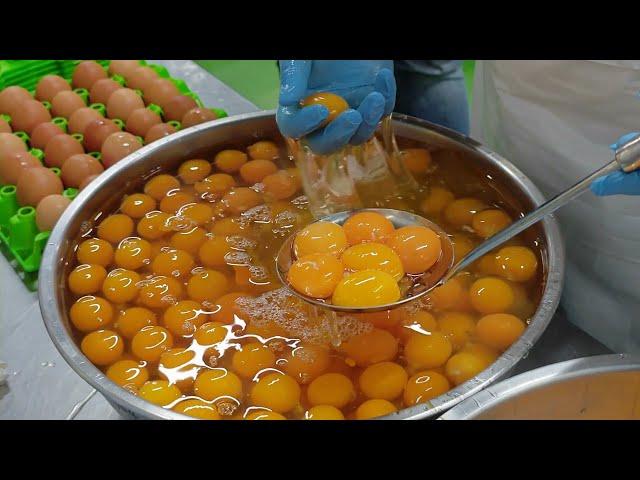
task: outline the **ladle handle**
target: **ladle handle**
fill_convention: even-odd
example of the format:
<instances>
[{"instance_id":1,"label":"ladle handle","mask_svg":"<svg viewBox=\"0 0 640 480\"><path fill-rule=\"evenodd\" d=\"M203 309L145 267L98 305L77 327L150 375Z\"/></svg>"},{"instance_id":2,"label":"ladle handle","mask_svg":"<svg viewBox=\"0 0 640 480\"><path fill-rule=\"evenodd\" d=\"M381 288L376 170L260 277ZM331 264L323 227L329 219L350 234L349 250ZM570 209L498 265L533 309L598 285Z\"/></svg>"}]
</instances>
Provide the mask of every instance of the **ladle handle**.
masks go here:
<instances>
[{"instance_id":1,"label":"ladle handle","mask_svg":"<svg viewBox=\"0 0 640 480\"><path fill-rule=\"evenodd\" d=\"M522 218L488 239L473 250L453 266L440 283L444 283L478 259L498 246L509 240L529 227L583 193L595 179L620 169L628 173L640 168L640 135L616 149L614 160L604 166L563 192L559 194Z\"/></svg>"}]
</instances>

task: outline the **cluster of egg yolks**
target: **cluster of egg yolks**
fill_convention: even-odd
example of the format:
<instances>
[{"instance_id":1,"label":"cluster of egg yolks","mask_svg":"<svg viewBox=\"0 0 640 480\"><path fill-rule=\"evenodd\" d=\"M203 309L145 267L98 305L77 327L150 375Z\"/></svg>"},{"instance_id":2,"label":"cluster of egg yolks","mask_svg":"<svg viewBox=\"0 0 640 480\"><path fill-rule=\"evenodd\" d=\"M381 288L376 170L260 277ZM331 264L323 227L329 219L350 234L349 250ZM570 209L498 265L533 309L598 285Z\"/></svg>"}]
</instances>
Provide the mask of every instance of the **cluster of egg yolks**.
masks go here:
<instances>
[{"instance_id":1,"label":"cluster of egg yolks","mask_svg":"<svg viewBox=\"0 0 640 480\"><path fill-rule=\"evenodd\" d=\"M258 420L373 418L434 398L485 370L521 335L536 307L528 295L539 263L533 250L515 241L485 256L466 273L429 293L418 310L401 308L385 312L355 314L351 317L373 328L345 339L338 347L291 339L288 325L277 320L254 324L249 313L235 302L264 293L253 282L248 263L238 255L236 239L252 238L271 260L275 248L269 244L283 238L271 231L281 225L295 225L310 218L303 204L289 201L302 184L296 169L277 170L278 147L268 141L242 152L227 151L212 163L198 158L182 163L176 176L163 174L149 179L142 192L125 195L117 213L105 216L96 230L97 237L81 241L76 252L78 263L67 279L74 298L69 311L70 322L81 337L80 348L90 361L100 367L110 380L144 399L183 414L202 419L241 418ZM333 298L340 282L370 270L396 285L419 256L403 254L402 246L393 244L402 236L385 217L364 210L349 218L342 227L328 223L309 224L293 246L307 261L321 259L290 273L289 282L312 298ZM474 197L457 199L444 184L430 189L414 208L449 225L456 259L462 257L483 240L511 223L508 214ZM411 173L429 173L432 162L418 149L404 154ZM246 220L254 214L246 211L266 203L267 219ZM336 292L346 304L359 296L362 284L347 292ZM362 303L376 297L362 293Z\"/></svg>"},{"instance_id":2,"label":"cluster of egg yolks","mask_svg":"<svg viewBox=\"0 0 640 480\"><path fill-rule=\"evenodd\" d=\"M412 274L417 274L422 273L430 269L437 261L440 257L442 249L440 237L432 230L426 227L420 226L407 226L396 230L390 238L387 243L399 256L406 272Z\"/></svg>"},{"instance_id":3,"label":"cluster of egg yolks","mask_svg":"<svg viewBox=\"0 0 640 480\"><path fill-rule=\"evenodd\" d=\"M332 304L347 307L370 307L390 304L399 300L401 296L401 292L397 282L394 277L380 270L367 269L351 273L338 283L333 292L332 297Z\"/></svg>"},{"instance_id":4,"label":"cluster of egg yolks","mask_svg":"<svg viewBox=\"0 0 640 480\"><path fill-rule=\"evenodd\" d=\"M405 149L402 153L404 164L411 173L420 175L426 173L432 161L430 152L428 150L420 148L411 148L409 149Z\"/></svg>"},{"instance_id":5,"label":"cluster of egg yolks","mask_svg":"<svg viewBox=\"0 0 640 480\"><path fill-rule=\"evenodd\" d=\"M301 105L304 107L315 105L323 105L328 111L328 115L323 124L323 126L331 122L341 113L349 108L349 106L345 99L338 95L328 92L319 92L312 94L302 100Z\"/></svg>"}]
</instances>

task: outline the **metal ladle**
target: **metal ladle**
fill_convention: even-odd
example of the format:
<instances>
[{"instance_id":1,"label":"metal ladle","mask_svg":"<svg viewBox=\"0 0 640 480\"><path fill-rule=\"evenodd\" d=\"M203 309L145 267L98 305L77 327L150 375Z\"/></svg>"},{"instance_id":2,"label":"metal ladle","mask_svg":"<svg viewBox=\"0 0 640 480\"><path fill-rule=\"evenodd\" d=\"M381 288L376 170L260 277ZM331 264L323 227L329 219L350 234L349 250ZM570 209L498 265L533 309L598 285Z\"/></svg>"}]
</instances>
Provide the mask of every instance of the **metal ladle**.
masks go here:
<instances>
[{"instance_id":1,"label":"metal ladle","mask_svg":"<svg viewBox=\"0 0 640 480\"><path fill-rule=\"evenodd\" d=\"M617 148L613 160L515 222L486 240L455 264L453 262L453 246L449 237L439 226L430 221L412 213L397 210L372 208L364 210L377 212L388 218L396 227L411 225L422 225L432 229L440 236L442 247L441 257L431 269L416 278L416 285L407 291L403 298L391 304L365 308L355 307L342 307L320 300L307 297L295 291L287 282L287 272L294 261L293 242L296 234L291 235L282 246L276 259L276 266L279 278L291 292L308 302L334 311L359 313L389 310L418 299L437 287L445 283L482 256L501 245L585 192L595 179L620 169L628 174L640 168L640 135ZM349 211L331 215L320 220L342 225L355 211Z\"/></svg>"}]
</instances>

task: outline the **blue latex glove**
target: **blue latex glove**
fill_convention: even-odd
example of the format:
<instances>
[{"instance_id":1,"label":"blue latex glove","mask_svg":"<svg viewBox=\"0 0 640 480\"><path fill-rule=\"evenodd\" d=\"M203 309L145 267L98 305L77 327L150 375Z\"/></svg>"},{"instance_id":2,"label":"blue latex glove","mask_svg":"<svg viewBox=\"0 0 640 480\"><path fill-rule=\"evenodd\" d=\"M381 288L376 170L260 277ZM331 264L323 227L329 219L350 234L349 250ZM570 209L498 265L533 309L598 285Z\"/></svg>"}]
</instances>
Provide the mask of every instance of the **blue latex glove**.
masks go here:
<instances>
[{"instance_id":1,"label":"blue latex glove","mask_svg":"<svg viewBox=\"0 0 640 480\"><path fill-rule=\"evenodd\" d=\"M348 144L361 144L371 137L382 117L391 113L395 104L396 90L392 61L368 60L280 60L280 95L279 106L276 117L279 128L284 136L298 139L304 137L313 151L320 154L326 154L336 151ZM339 115L325 127L320 127L329 114L328 109L320 104L301 108L299 102L314 92L330 92L342 96L351 107Z\"/></svg>"},{"instance_id":2,"label":"blue latex glove","mask_svg":"<svg viewBox=\"0 0 640 480\"><path fill-rule=\"evenodd\" d=\"M628 173L618 171L597 179L592 183L590 187L593 193L599 196L618 195L618 194L629 195L640 195L640 170ZM632 132L619 138L617 142L609 147L614 151L621 145L640 135L638 132Z\"/></svg>"}]
</instances>

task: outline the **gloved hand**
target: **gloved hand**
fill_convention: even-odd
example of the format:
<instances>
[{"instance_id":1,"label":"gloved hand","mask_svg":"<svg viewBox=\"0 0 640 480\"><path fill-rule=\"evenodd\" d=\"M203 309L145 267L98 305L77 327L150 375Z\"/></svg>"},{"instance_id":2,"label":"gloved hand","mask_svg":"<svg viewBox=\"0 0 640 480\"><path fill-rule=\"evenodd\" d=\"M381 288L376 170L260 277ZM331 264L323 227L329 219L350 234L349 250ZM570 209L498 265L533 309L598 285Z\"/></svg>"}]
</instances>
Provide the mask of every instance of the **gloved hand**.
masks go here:
<instances>
[{"instance_id":1,"label":"gloved hand","mask_svg":"<svg viewBox=\"0 0 640 480\"><path fill-rule=\"evenodd\" d=\"M391 113L395 104L396 85L393 73L393 62L376 60L280 60L280 93L279 106L276 117L279 128L284 136L298 139L304 137L313 151L319 154L329 154L349 144L357 145L363 143L371 137L382 117ZM350 108L343 112L325 127L320 127L329 114L328 109L320 104L301 108L299 102L314 92L330 92L342 96L348 103Z\"/></svg>"},{"instance_id":2,"label":"gloved hand","mask_svg":"<svg viewBox=\"0 0 640 480\"><path fill-rule=\"evenodd\" d=\"M628 195L640 195L640 169L629 173L618 171L597 179L593 182L590 187L593 193L599 196L604 196L621 194ZM611 145L610 148L615 151L619 146L627 142L640 135L638 132L632 132L619 138L617 142Z\"/></svg>"}]
</instances>

